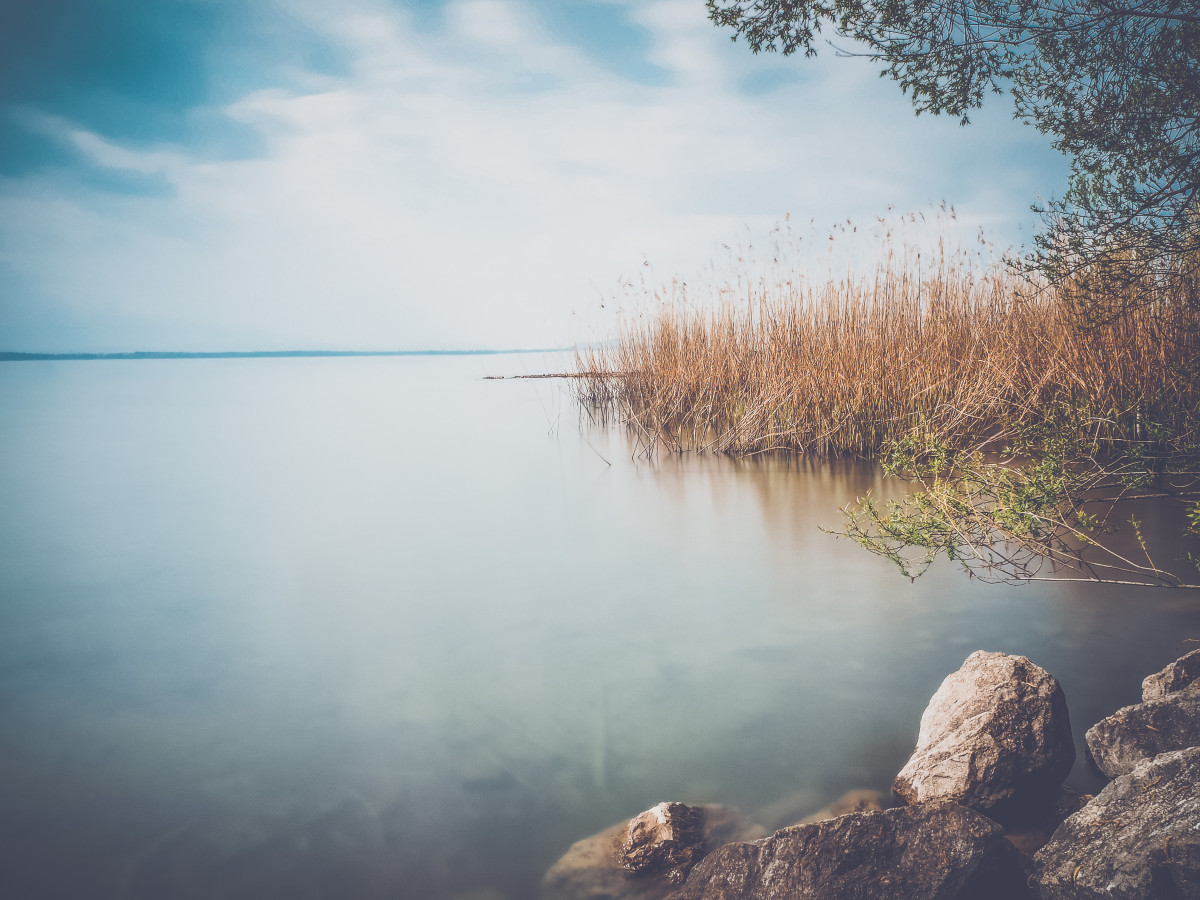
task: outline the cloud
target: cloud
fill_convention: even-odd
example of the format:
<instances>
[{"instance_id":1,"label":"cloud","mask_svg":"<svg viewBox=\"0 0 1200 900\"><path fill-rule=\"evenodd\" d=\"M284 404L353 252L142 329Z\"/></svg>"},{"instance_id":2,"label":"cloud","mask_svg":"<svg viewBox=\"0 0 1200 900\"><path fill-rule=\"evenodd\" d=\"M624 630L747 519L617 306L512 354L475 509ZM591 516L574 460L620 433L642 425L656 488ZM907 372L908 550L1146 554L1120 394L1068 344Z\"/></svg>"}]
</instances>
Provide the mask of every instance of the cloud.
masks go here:
<instances>
[{"instance_id":1,"label":"cloud","mask_svg":"<svg viewBox=\"0 0 1200 900\"><path fill-rule=\"evenodd\" d=\"M666 73L661 83L626 77L549 27L536 6L514 0L467 0L449 4L432 32L402 7L364 0L331 11L328 4L291 0L275 10L345 61L338 71L294 66L281 86L244 92L216 109L221 121L253 132L257 151L251 158L216 159L182 142L129 142L63 117L42 120L93 169L162 179L166 191L124 196L82 182L69 171L51 170L0 181L0 262L8 287L0 300L0 330L15 349L543 346L591 336L575 327L648 258L660 274L697 272L718 243L742 233L763 234L787 212L821 222L950 200L970 224L989 223L1005 238L1039 184L1058 176L1046 145L999 110L968 130L938 120L914 120L898 90L857 60L756 58L714 29L694 1L608 4L608 13L644 31L648 64ZM742 91L746 78L793 71L763 91Z\"/></svg>"}]
</instances>

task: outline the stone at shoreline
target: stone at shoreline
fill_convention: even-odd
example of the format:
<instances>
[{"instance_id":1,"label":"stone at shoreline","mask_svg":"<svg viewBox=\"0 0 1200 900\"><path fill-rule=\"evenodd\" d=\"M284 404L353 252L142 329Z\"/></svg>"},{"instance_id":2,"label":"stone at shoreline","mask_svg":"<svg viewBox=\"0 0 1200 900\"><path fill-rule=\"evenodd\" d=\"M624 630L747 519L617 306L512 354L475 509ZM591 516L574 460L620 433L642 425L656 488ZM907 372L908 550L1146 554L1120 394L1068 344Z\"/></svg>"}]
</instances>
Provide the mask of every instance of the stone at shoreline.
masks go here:
<instances>
[{"instance_id":1,"label":"stone at shoreline","mask_svg":"<svg viewBox=\"0 0 1200 900\"><path fill-rule=\"evenodd\" d=\"M1193 682L1188 687L1142 703L1123 708L1095 725L1085 733L1089 756L1100 771L1111 778L1130 772L1138 765L1162 753L1200 746L1200 682Z\"/></svg>"},{"instance_id":2,"label":"stone at shoreline","mask_svg":"<svg viewBox=\"0 0 1200 900\"><path fill-rule=\"evenodd\" d=\"M810 824L850 814L871 811L882 811L892 805L891 798L879 791L864 789L850 790L839 797L829 805L801 819L799 824Z\"/></svg>"},{"instance_id":3,"label":"stone at shoreline","mask_svg":"<svg viewBox=\"0 0 1200 900\"><path fill-rule=\"evenodd\" d=\"M1182 690L1200 679L1200 648L1184 656L1167 666L1159 672L1146 677L1142 684L1142 701L1146 702Z\"/></svg>"},{"instance_id":4,"label":"stone at shoreline","mask_svg":"<svg viewBox=\"0 0 1200 900\"><path fill-rule=\"evenodd\" d=\"M540 894L541 900L661 900L677 887L666 874L637 873L626 868L623 846L628 836L631 820L626 820L597 834L574 843L543 877ZM762 837L766 832L733 808L717 805L691 807L702 811L705 846L711 850L731 841L745 841Z\"/></svg>"},{"instance_id":5,"label":"stone at shoreline","mask_svg":"<svg viewBox=\"0 0 1200 900\"><path fill-rule=\"evenodd\" d=\"M855 789L846 792L824 806L819 806L823 801L824 795L812 790L802 790L785 796L756 810L753 818L772 832L780 828L819 821L855 812L886 809L897 804L891 794L869 789Z\"/></svg>"},{"instance_id":6,"label":"stone at shoreline","mask_svg":"<svg viewBox=\"0 0 1200 900\"><path fill-rule=\"evenodd\" d=\"M1003 820L1028 805L1041 803L1054 796L1076 758L1064 693L1054 677L1024 657L978 650L941 683L922 716L916 749L895 780L893 790L906 804L944 800L959 803Z\"/></svg>"},{"instance_id":7,"label":"stone at shoreline","mask_svg":"<svg viewBox=\"0 0 1200 900\"><path fill-rule=\"evenodd\" d=\"M835 900L841 898L880 900L1021 900L1032 897L1026 886L1027 871L1019 853L1005 840L1000 825L979 813L954 803L930 803L881 811L856 813L820 822L782 829L770 837L747 843L731 843L711 852L695 866L682 887L669 900Z\"/></svg>"},{"instance_id":8,"label":"stone at shoreline","mask_svg":"<svg viewBox=\"0 0 1200 900\"><path fill-rule=\"evenodd\" d=\"M680 803L663 802L630 820L621 844L619 861L626 870L647 875L665 875L672 883L680 883L691 868L707 851L703 809Z\"/></svg>"},{"instance_id":9,"label":"stone at shoreline","mask_svg":"<svg viewBox=\"0 0 1200 900\"><path fill-rule=\"evenodd\" d=\"M1060 825L1049 843L1036 854L1036 878L1043 900L1080 900L1101 897L1123 900L1181 900L1200 897L1200 747L1163 754L1142 764L1108 784L1095 799Z\"/></svg>"}]
</instances>

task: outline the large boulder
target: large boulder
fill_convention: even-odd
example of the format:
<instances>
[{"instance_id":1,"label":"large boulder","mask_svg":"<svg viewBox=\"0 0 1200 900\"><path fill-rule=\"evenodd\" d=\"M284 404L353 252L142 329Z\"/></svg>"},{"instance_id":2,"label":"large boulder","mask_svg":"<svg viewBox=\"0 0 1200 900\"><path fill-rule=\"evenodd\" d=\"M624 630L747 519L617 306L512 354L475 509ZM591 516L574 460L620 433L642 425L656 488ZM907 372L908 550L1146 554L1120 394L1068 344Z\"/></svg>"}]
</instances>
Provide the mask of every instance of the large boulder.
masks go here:
<instances>
[{"instance_id":1,"label":"large boulder","mask_svg":"<svg viewBox=\"0 0 1200 900\"><path fill-rule=\"evenodd\" d=\"M1117 900L1182 900L1200 897L1200 747L1163 754L1145 762L1108 784L1098 796L1065 821L1056 831L1048 844L1035 855L1036 881L1044 900L1081 900L1102 897Z\"/></svg>"},{"instance_id":2,"label":"large boulder","mask_svg":"<svg viewBox=\"0 0 1200 900\"><path fill-rule=\"evenodd\" d=\"M1200 650L1196 650L1184 656L1167 666L1159 672L1145 678L1142 684L1142 702L1157 699L1184 689L1200 680Z\"/></svg>"},{"instance_id":3,"label":"large boulder","mask_svg":"<svg viewBox=\"0 0 1200 900\"><path fill-rule=\"evenodd\" d=\"M1093 726L1085 735L1090 758L1104 774L1111 778L1130 772L1138 765L1162 753L1200 746L1200 682L1193 682L1185 688L1122 709Z\"/></svg>"},{"instance_id":4,"label":"large boulder","mask_svg":"<svg viewBox=\"0 0 1200 900\"><path fill-rule=\"evenodd\" d=\"M1057 794L1057 789L1070 770L1076 756L1064 693L1054 677L1024 657L980 651L971 654L960 669L945 678L922 715L916 749L896 778L892 789L905 802L953 801L1004 820Z\"/></svg>"},{"instance_id":5,"label":"large boulder","mask_svg":"<svg viewBox=\"0 0 1200 900\"><path fill-rule=\"evenodd\" d=\"M656 854L647 850L657 842L649 835L656 830L659 838L668 837L674 841L674 835L648 826L659 819L656 811L664 806L678 807L684 804L660 804L650 810L576 843L553 865L543 878L540 894L542 900L660 900L678 886L669 869L661 869L655 861ZM766 833L733 808L715 805L684 808L700 813L704 849L710 850L732 841L744 841L762 837ZM668 848L660 846L657 858L660 862L672 855ZM684 839L683 844L695 843L690 839ZM629 850L635 850L632 861ZM631 825L635 834L631 841Z\"/></svg>"},{"instance_id":6,"label":"large boulder","mask_svg":"<svg viewBox=\"0 0 1200 900\"><path fill-rule=\"evenodd\" d=\"M936 803L846 815L817 823L794 826L752 843L731 843L710 853L694 867L683 887L670 896L670 900L867 900L1018 900L1031 896L1026 886L1026 872L1019 854L1004 838L1001 827L983 815L954 803Z\"/></svg>"}]
</instances>

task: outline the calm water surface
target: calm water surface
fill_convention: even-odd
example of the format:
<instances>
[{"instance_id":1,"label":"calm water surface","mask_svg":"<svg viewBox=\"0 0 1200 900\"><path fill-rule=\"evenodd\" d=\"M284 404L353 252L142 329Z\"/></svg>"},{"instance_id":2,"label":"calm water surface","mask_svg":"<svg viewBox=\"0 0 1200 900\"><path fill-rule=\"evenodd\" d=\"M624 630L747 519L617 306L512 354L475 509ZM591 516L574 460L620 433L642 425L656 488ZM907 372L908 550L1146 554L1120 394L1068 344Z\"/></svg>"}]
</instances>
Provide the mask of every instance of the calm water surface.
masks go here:
<instances>
[{"instance_id":1,"label":"calm water surface","mask_svg":"<svg viewBox=\"0 0 1200 900\"><path fill-rule=\"evenodd\" d=\"M732 803L764 818L786 805L803 815L850 787L887 788L914 742L919 715L941 679L976 648L1025 654L1060 677L1078 732L1138 696L1141 677L1189 650L1200 635L1200 602L1192 595L1057 585L994 588L943 568L910 585L887 564L817 530L840 522L838 507L870 487L887 490L872 468L689 457L635 458L623 432L583 427L565 387L549 381L483 381L483 375L561 370L561 357L278 359L0 363L0 896L7 898L371 898L534 897L541 873L574 841L664 799ZM1084 789L1096 783L1081 763L1071 780Z\"/></svg>"}]
</instances>

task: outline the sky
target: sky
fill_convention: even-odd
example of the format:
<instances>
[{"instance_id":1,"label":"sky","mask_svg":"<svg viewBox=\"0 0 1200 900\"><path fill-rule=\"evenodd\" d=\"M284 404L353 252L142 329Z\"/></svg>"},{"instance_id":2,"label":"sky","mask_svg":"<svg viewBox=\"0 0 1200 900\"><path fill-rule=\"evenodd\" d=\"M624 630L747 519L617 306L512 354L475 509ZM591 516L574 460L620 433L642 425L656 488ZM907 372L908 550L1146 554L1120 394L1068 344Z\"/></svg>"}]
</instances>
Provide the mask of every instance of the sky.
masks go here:
<instances>
[{"instance_id":1,"label":"sky","mask_svg":"<svg viewBox=\"0 0 1200 900\"><path fill-rule=\"evenodd\" d=\"M917 117L895 83L880 78L868 59L840 57L826 45L815 59L753 53L707 21L703 0L144 0L0 0L0 350L38 352L543 348L602 338L625 284L711 277L714 256L764 240L786 220L816 234L836 223L953 206L956 234L982 234L999 248L1027 241L1037 220L1029 204L1062 192L1067 167L1045 137L1013 119L1010 100L996 96L964 127L949 118Z\"/></svg>"}]
</instances>

